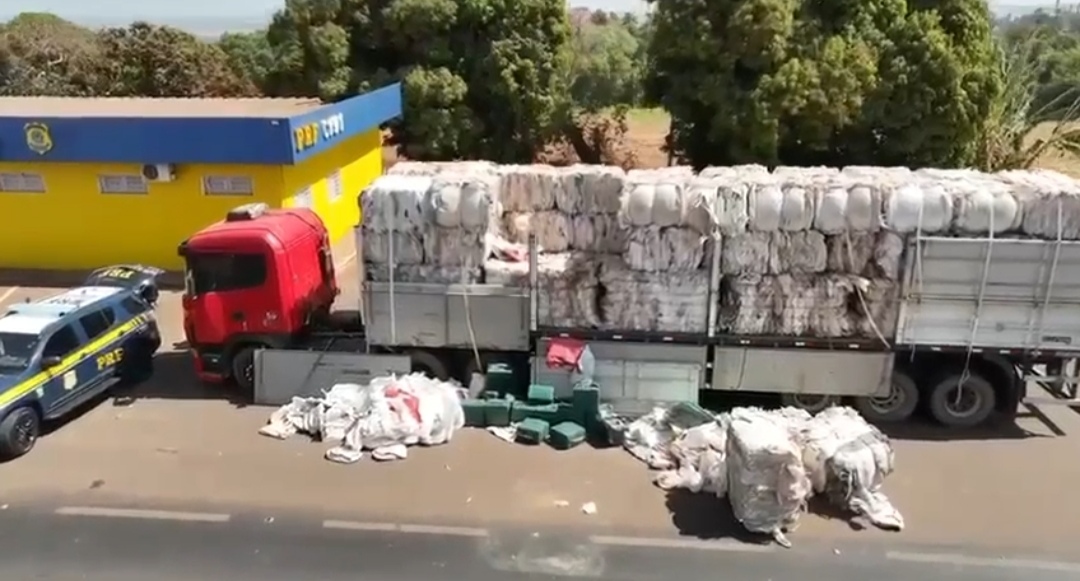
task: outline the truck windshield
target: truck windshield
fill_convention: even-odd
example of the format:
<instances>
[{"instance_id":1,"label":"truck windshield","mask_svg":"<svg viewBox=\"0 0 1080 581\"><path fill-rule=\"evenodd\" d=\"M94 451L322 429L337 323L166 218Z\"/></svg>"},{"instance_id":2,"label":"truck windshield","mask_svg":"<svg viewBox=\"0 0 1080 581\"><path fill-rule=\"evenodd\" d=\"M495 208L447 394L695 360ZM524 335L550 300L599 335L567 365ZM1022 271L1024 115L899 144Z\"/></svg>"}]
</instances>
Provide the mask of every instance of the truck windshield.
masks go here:
<instances>
[{"instance_id":1,"label":"truck windshield","mask_svg":"<svg viewBox=\"0 0 1080 581\"><path fill-rule=\"evenodd\" d=\"M39 340L38 335L22 333L0 332L0 372L21 371L28 367Z\"/></svg>"},{"instance_id":2,"label":"truck windshield","mask_svg":"<svg viewBox=\"0 0 1080 581\"><path fill-rule=\"evenodd\" d=\"M240 290L258 287L265 283L267 276L267 267L265 257L259 254L213 253L211 254L189 254L186 258L186 266L185 279L187 292L191 295L199 295L211 292L219 292Z\"/></svg>"}]
</instances>

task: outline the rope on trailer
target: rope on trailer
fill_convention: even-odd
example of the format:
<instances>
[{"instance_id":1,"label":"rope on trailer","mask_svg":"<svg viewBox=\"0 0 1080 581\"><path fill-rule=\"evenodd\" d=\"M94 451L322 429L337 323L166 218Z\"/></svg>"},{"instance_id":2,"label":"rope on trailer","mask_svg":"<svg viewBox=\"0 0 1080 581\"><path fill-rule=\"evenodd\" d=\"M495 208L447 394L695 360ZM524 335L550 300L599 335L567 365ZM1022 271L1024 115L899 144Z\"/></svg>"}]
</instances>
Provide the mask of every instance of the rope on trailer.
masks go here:
<instances>
[{"instance_id":1,"label":"rope on trailer","mask_svg":"<svg viewBox=\"0 0 1080 581\"><path fill-rule=\"evenodd\" d=\"M992 205L989 216L989 228L983 272L980 285L968 343L965 354L965 359L954 402L959 407L964 385L971 377L970 366L978 331L980 324L981 310L983 306L989 276L989 272L992 262L993 245L995 240L995 213Z\"/></svg>"},{"instance_id":2,"label":"rope on trailer","mask_svg":"<svg viewBox=\"0 0 1080 581\"><path fill-rule=\"evenodd\" d=\"M472 270L471 256L466 259L466 266L462 273L463 298L467 330L469 334L470 342L477 367L477 373L483 373L487 372L483 368L481 358L479 352L472 318L469 297L467 274Z\"/></svg>"},{"instance_id":3,"label":"rope on trailer","mask_svg":"<svg viewBox=\"0 0 1080 581\"><path fill-rule=\"evenodd\" d=\"M873 332L885 347L887 349L891 349L890 342L885 337L876 323L865 298L864 293L860 285L856 283L855 288L856 294ZM855 265L850 234L850 230L845 229L845 244L849 266L849 270L854 271L854 265Z\"/></svg>"}]
</instances>

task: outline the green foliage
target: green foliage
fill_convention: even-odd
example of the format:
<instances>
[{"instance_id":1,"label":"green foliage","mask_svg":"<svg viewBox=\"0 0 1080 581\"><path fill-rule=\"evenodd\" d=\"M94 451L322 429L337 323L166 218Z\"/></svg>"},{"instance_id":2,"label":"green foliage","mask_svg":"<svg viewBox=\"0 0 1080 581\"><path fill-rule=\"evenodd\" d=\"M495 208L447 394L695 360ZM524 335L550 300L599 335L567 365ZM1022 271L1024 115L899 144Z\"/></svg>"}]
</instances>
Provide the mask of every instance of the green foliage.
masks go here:
<instances>
[{"instance_id":1,"label":"green foliage","mask_svg":"<svg viewBox=\"0 0 1080 581\"><path fill-rule=\"evenodd\" d=\"M95 94L97 66L101 58L94 33L51 14L39 13L24 13L0 27L0 95L21 95L44 96L59 95L88 96Z\"/></svg>"},{"instance_id":2,"label":"green foliage","mask_svg":"<svg viewBox=\"0 0 1080 581\"><path fill-rule=\"evenodd\" d=\"M803 165L876 164L958 166L974 161L983 123L1000 86L986 4L981 0L904 1L900 0L654 0L654 31L650 43L646 95L664 105L673 115L675 154L695 165L753 163Z\"/></svg>"}]
</instances>

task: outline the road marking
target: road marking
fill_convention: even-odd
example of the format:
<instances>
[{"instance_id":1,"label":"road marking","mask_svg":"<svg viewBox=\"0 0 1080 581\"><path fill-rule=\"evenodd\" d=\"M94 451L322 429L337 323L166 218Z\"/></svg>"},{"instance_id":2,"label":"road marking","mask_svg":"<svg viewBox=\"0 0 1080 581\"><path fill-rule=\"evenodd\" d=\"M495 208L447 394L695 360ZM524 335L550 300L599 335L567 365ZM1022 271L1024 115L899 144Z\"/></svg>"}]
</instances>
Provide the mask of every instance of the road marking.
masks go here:
<instances>
[{"instance_id":1,"label":"road marking","mask_svg":"<svg viewBox=\"0 0 1080 581\"><path fill-rule=\"evenodd\" d=\"M71 506L58 508L55 513L60 515L71 516L87 516L121 518L147 519L154 520L171 520L193 522L227 522L231 519L229 514L188 512L156 510Z\"/></svg>"},{"instance_id":2,"label":"road marking","mask_svg":"<svg viewBox=\"0 0 1080 581\"><path fill-rule=\"evenodd\" d=\"M746 543L727 539L706 540L635 537L607 536L591 536L590 541L599 545L660 548L671 548L720 551L765 553L775 551L777 546Z\"/></svg>"},{"instance_id":3,"label":"road marking","mask_svg":"<svg viewBox=\"0 0 1080 581\"><path fill-rule=\"evenodd\" d=\"M15 286L8 289L2 294L0 294L0 304L8 300L20 287L19 286Z\"/></svg>"},{"instance_id":4,"label":"road marking","mask_svg":"<svg viewBox=\"0 0 1080 581\"><path fill-rule=\"evenodd\" d=\"M402 524L400 527L401 532L406 533L443 535L478 537L484 537L488 536L488 531L484 529L467 527L442 526L434 525L410 524Z\"/></svg>"},{"instance_id":5,"label":"road marking","mask_svg":"<svg viewBox=\"0 0 1080 581\"><path fill-rule=\"evenodd\" d=\"M377 522L366 522L327 520L323 522L323 528L333 529L363 531L397 532L411 534L427 534L454 536L485 537L489 535L487 530L478 528L415 524L401 524Z\"/></svg>"},{"instance_id":6,"label":"road marking","mask_svg":"<svg viewBox=\"0 0 1080 581\"><path fill-rule=\"evenodd\" d=\"M358 252L354 251L340 261L335 263L335 271L339 271L344 269L348 265L356 258Z\"/></svg>"},{"instance_id":7,"label":"road marking","mask_svg":"<svg viewBox=\"0 0 1080 581\"><path fill-rule=\"evenodd\" d=\"M914 553L895 551L891 551L886 554L886 559L912 562L969 566L1020 569L1034 569L1059 572L1080 572L1080 563L1038 560L1003 558L974 557L959 554L939 553Z\"/></svg>"}]
</instances>

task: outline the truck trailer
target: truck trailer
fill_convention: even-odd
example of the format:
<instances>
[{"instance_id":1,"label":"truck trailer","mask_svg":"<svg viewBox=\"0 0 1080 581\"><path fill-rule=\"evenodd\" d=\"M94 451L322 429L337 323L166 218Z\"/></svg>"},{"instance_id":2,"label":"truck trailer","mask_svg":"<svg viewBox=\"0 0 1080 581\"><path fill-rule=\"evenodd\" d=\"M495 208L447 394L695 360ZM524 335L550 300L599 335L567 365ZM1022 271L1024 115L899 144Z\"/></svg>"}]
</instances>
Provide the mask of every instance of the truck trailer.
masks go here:
<instances>
[{"instance_id":1,"label":"truck trailer","mask_svg":"<svg viewBox=\"0 0 1080 581\"><path fill-rule=\"evenodd\" d=\"M474 283L453 284L367 280L363 260L358 263L359 304L336 310L332 305L340 293L325 227L314 213L303 208L272 210L258 204L241 207L186 240L179 249L186 262L184 308L185 331L201 379L235 382L258 403L276 405L342 382L364 382L378 375L416 371L464 382L493 363L506 363L525 381L570 389L568 373L543 364L550 341L569 338L586 342L595 361L593 376L608 401L630 410L655 402L694 399L703 391L780 394L785 403L814 411L846 400L875 422L901 422L922 408L941 424L959 429L1014 415L1021 401L1073 403L1078 378L1065 376L1080 346L1080 242L1061 239L973 238L911 234L904 238L896 331L863 339L732 335L722 331L715 316L722 285L718 252L711 255L708 291L702 297L709 319L703 333L671 333L627 329L565 328L540 325L539 305L549 298L537 280L539 248L530 242L528 284L516 286ZM1028 388L1035 383L1057 388L1053 398L1027 398ZM364 229L356 227L356 248L364 249Z\"/></svg>"}]
</instances>

